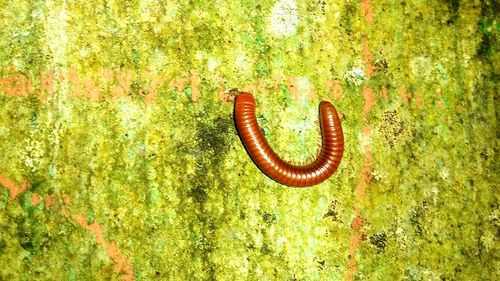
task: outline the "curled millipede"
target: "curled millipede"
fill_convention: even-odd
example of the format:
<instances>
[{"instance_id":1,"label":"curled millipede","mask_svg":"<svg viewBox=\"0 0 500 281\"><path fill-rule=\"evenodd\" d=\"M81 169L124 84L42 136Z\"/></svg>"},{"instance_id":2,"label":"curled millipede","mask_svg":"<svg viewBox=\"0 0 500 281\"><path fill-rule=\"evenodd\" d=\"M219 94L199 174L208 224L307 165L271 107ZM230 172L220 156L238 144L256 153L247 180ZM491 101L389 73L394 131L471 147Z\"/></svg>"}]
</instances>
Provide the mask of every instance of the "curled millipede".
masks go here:
<instances>
[{"instance_id":1,"label":"curled millipede","mask_svg":"<svg viewBox=\"0 0 500 281\"><path fill-rule=\"evenodd\" d=\"M255 109L256 103L253 94L243 92L236 96L234 114L236 127L243 144L251 158L262 171L273 180L287 186L296 187L303 187L312 186L321 183L332 175L337 169L342 159L344 147L344 142L343 133L339 117L335 108L330 102L322 101L319 106L319 113L322 141L321 149L315 160L308 164L304 165L295 165L284 161L272 150L261 131L257 122L255 114Z\"/></svg>"}]
</instances>

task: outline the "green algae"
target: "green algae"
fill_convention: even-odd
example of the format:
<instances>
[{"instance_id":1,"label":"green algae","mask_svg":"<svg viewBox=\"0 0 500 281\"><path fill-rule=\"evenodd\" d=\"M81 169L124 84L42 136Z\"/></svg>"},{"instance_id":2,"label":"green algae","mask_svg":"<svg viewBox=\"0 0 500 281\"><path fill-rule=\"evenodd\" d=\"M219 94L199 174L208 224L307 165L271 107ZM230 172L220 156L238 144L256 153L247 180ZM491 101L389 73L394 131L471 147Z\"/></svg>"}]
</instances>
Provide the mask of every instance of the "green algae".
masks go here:
<instances>
[{"instance_id":1,"label":"green algae","mask_svg":"<svg viewBox=\"0 0 500 281\"><path fill-rule=\"evenodd\" d=\"M23 91L17 83L0 87L0 173L19 184L28 179L29 189L12 201L6 188L0 187L0 280L118 280L127 275L115 269L116 262L93 234L73 217L83 213L86 223L102 225L104 241L113 241L131 265L136 280L341 280L347 275L352 221L358 209L363 217L362 236L356 255L355 280L493 280L498 278L498 179L497 102L498 74L498 8L493 1L372 2L374 21L366 24L358 1L296 1L299 25L281 34L269 27L274 1L126 1L84 1L63 3L55 1L17 1L0 7L0 77L28 77L39 94ZM319 99L331 99L342 114L346 146L341 166L331 179L313 188L300 190L284 188L264 176L248 157L237 136L232 119L232 104L220 100L219 94L247 87L256 91L258 120L269 142L283 158L299 162L313 157L318 143L316 116ZM371 178L364 200L355 195L364 163L363 145L368 143L373 151ZM373 88L376 102L371 111L363 115L363 87ZM372 76L367 75L362 40L369 46L375 71ZM338 80L342 96L334 100L328 81ZM93 86L101 90L97 102L84 96ZM364 126L372 128L369 140L361 132ZM144 96L156 93L156 98L148 105ZM46 206L46 197L55 198L52 206ZM42 202L34 204L34 195L40 196ZM193 88L194 70L199 84ZM159 77L165 80L155 85L152 80ZM53 70L53 86L47 85ZM201 95L195 102L196 88Z\"/></svg>"}]
</instances>

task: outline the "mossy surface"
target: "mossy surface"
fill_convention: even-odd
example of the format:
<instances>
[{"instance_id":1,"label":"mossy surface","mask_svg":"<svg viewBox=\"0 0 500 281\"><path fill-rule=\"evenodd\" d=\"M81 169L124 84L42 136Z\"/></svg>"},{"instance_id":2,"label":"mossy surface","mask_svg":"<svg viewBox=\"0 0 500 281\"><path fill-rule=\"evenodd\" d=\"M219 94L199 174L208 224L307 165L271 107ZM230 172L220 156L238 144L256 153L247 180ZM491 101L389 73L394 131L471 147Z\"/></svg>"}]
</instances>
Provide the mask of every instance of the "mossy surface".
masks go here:
<instances>
[{"instance_id":1,"label":"mossy surface","mask_svg":"<svg viewBox=\"0 0 500 281\"><path fill-rule=\"evenodd\" d=\"M496 1L158 1L19 1L0 4L0 280L463 280L496 280L500 279L498 190L499 180L498 106L500 9ZM279 185L262 174L247 155L235 131L230 93L232 89L252 91L257 99L257 118L272 147L288 161L303 162L314 157L318 146L317 107L321 99L331 100L340 112L346 141L344 157L338 171L328 180L312 188L294 189Z\"/></svg>"}]
</instances>

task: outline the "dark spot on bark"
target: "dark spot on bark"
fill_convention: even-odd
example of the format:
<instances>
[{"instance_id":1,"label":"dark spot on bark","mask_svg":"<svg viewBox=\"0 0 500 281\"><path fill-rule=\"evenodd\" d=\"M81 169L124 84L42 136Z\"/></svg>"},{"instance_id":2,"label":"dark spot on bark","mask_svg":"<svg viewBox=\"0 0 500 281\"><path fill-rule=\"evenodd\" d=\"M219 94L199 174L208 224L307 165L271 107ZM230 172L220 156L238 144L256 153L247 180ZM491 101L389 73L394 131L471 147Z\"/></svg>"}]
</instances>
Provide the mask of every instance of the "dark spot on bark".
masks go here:
<instances>
[{"instance_id":1,"label":"dark spot on bark","mask_svg":"<svg viewBox=\"0 0 500 281\"><path fill-rule=\"evenodd\" d=\"M406 133L407 129L407 125L399 116L396 111L385 111L382 116L382 120L381 124L379 128L379 132L383 135L387 143L392 147L394 147L395 143L399 141Z\"/></svg>"},{"instance_id":2,"label":"dark spot on bark","mask_svg":"<svg viewBox=\"0 0 500 281\"><path fill-rule=\"evenodd\" d=\"M324 270L325 266L325 262L326 264L325 260L316 260L316 261L318 264L318 266L320 270Z\"/></svg>"},{"instance_id":3,"label":"dark spot on bark","mask_svg":"<svg viewBox=\"0 0 500 281\"><path fill-rule=\"evenodd\" d=\"M0 254L3 254L3 252L6 247L6 243L2 238L0 241Z\"/></svg>"},{"instance_id":4,"label":"dark spot on bark","mask_svg":"<svg viewBox=\"0 0 500 281\"><path fill-rule=\"evenodd\" d=\"M198 185L200 186L195 186L195 187L191 189L190 195L193 199L195 201L199 203L204 203L207 201L208 197L206 190L205 192L205 187Z\"/></svg>"},{"instance_id":5,"label":"dark spot on bark","mask_svg":"<svg viewBox=\"0 0 500 281\"><path fill-rule=\"evenodd\" d=\"M277 218L275 214L267 213L269 212L264 212L263 216L263 220L267 226L269 226L273 224L277 221Z\"/></svg>"},{"instance_id":6,"label":"dark spot on bark","mask_svg":"<svg viewBox=\"0 0 500 281\"><path fill-rule=\"evenodd\" d=\"M453 24L458 18L459 16L460 0L443 0L444 3L446 3L450 12L451 16L447 23L450 22L449 25Z\"/></svg>"},{"instance_id":7,"label":"dark spot on bark","mask_svg":"<svg viewBox=\"0 0 500 281\"><path fill-rule=\"evenodd\" d=\"M353 19L357 18L359 4L357 4L354 2L347 2L343 10L342 10L340 22L340 27L344 29L347 35L351 35L353 27Z\"/></svg>"},{"instance_id":8,"label":"dark spot on bark","mask_svg":"<svg viewBox=\"0 0 500 281\"><path fill-rule=\"evenodd\" d=\"M481 158L484 160L488 160L488 158L489 158L487 153L483 151L480 153Z\"/></svg>"},{"instance_id":9,"label":"dark spot on bark","mask_svg":"<svg viewBox=\"0 0 500 281\"><path fill-rule=\"evenodd\" d=\"M385 233L378 233L380 234L375 234L371 236L370 237L370 243L376 247L379 253L384 251L386 247L387 239L387 237Z\"/></svg>"},{"instance_id":10,"label":"dark spot on bark","mask_svg":"<svg viewBox=\"0 0 500 281\"><path fill-rule=\"evenodd\" d=\"M266 243L263 243L262 247L261 248L261 253L265 255L268 255L272 253L272 249L270 248L269 247Z\"/></svg>"},{"instance_id":11,"label":"dark spot on bark","mask_svg":"<svg viewBox=\"0 0 500 281\"><path fill-rule=\"evenodd\" d=\"M419 206L415 208L410 215L410 222L414 228L416 234L418 235L422 235L423 233L423 229L421 225L421 221L426 212L424 207L420 206Z\"/></svg>"},{"instance_id":12,"label":"dark spot on bark","mask_svg":"<svg viewBox=\"0 0 500 281\"><path fill-rule=\"evenodd\" d=\"M217 117L213 121L206 124L202 124L198 127L197 138L199 141L199 148L201 152L209 154L210 164L217 165L224 157L225 152L228 150L227 143L228 139L228 135L233 125L231 118L227 118Z\"/></svg>"},{"instance_id":13,"label":"dark spot on bark","mask_svg":"<svg viewBox=\"0 0 500 281\"><path fill-rule=\"evenodd\" d=\"M340 203L336 200L335 200L333 201L332 201L327 211L323 217L324 218L331 217L333 221L339 221L338 213L336 210L336 206Z\"/></svg>"}]
</instances>

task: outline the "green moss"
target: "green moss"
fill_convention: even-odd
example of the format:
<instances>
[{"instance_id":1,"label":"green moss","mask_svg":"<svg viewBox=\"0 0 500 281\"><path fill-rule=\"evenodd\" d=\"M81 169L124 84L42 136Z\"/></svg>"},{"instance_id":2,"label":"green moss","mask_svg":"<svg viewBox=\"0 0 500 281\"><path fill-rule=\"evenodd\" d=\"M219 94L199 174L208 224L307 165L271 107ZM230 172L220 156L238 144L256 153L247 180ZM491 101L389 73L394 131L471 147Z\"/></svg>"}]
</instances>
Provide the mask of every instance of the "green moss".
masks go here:
<instances>
[{"instance_id":1,"label":"green moss","mask_svg":"<svg viewBox=\"0 0 500 281\"><path fill-rule=\"evenodd\" d=\"M109 245L115 243L125 263L131 265L136 280L335 280L346 278L356 210L363 218L360 244L355 253L355 280L497 280L498 197L493 188L499 185L496 99L498 84L498 6L493 2L436 1L371 2L374 15L372 24L366 23L360 1L280 1L287 9L275 14L276 1L126 1L90 1L64 3L59 1L20 1L0 7L0 134L0 174L19 187L27 179L28 189L11 201L8 189L0 185L0 280L118 280L126 277ZM337 173L319 186L301 190L285 188L265 177L249 158L234 128L232 103L223 101L218 96L235 88L255 91L258 121L271 146L288 161L302 162L314 157L318 144L317 104L321 98L331 100L342 114L346 152ZM359 195L361 173L367 161L371 169L364 196ZM367 114L362 89L373 89L375 104ZM375 72L369 77L363 44L368 47ZM333 79L340 85L340 98L333 97ZM373 159L365 159L366 145L371 148ZM23 88L23 81L31 81L33 89ZM102 239L96 234L98 226L102 227ZM84 95L97 94L96 102Z\"/></svg>"}]
</instances>

